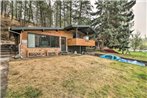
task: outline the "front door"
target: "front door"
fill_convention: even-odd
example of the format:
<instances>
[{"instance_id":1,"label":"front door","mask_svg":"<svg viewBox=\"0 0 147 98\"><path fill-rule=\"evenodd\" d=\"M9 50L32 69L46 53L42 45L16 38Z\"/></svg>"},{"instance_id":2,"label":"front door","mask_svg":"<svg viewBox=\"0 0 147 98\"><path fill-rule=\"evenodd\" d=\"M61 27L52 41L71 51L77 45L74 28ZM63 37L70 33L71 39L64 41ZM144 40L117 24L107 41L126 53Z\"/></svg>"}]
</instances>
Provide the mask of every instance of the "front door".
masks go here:
<instances>
[{"instance_id":1,"label":"front door","mask_svg":"<svg viewBox=\"0 0 147 98\"><path fill-rule=\"evenodd\" d=\"M64 52L66 51L66 37L61 37L61 51Z\"/></svg>"}]
</instances>

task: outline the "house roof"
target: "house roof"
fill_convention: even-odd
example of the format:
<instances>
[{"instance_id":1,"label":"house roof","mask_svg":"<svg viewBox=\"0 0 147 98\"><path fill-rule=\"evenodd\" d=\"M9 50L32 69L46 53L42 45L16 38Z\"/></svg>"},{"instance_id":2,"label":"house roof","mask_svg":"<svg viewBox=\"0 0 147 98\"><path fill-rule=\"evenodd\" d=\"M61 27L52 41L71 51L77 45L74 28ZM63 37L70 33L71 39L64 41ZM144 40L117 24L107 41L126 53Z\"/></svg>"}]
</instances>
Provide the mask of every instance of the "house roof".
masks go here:
<instances>
[{"instance_id":1,"label":"house roof","mask_svg":"<svg viewBox=\"0 0 147 98\"><path fill-rule=\"evenodd\" d=\"M10 28L10 32L14 33L13 32L13 31L19 33L21 33L21 31L31 31L29 30L33 31L40 30L40 31L51 30L67 30L67 31L71 30L75 30L76 28L80 31L86 34L88 33L89 34L94 34L95 33L95 29L94 31L89 25L70 25L63 28L57 27L14 27Z\"/></svg>"},{"instance_id":2,"label":"house roof","mask_svg":"<svg viewBox=\"0 0 147 98\"><path fill-rule=\"evenodd\" d=\"M63 28L55 27L14 27L10 28L10 30L17 31L29 31L29 30L33 31L36 30L34 31L39 30L43 30L41 31L46 30L63 30Z\"/></svg>"},{"instance_id":3,"label":"house roof","mask_svg":"<svg viewBox=\"0 0 147 98\"><path fill-rule=\"evenodd\" d=\"M88 25L70 25L66 27L63 29L68 30L73 30L77 29L82 32L86 34L88 33L89 34L93 34L97 32Z\"/></svg>"}]
</instances>

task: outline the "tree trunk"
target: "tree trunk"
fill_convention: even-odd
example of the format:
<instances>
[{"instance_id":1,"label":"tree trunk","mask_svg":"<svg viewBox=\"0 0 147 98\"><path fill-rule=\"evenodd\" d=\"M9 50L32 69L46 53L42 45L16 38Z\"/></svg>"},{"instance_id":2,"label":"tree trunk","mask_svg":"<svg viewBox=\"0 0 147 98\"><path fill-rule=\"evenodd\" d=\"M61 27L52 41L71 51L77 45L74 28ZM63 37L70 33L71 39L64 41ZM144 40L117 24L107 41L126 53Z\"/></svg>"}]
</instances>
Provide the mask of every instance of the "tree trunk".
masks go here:
<instances>
[{"instance_id":1,"label":"tree trunk","mask_svg":"<svg viewBox=\"0 0 147 98\"><path fill-rule=\"evenodd\" d=\"M28 11L29 9L28 13L29 17L28 15L28 20L30 23L31 15L31 0L29 3L29 7Z\"/></svg>"},{"instance_id":2,"label":"tree trunk","mask_svg":"<svg viewBox=\"0 0 147 98\"><path fill-rule=\"evenodd\" d=\"M60 14L59 18L60 16L60 28L62 25L61 16L62 18L61 11L61 5L62 7L61 1L59 1L60 5L60 11L59 16Z\"/></svg>"},{"instance_id":3,"label":"tree trunk","mask_svg":"<svg viewBox=\"0 0 147 98\"><path fill-rule=\"evenodd\" d=\"M51 7L52 9L51 5L51 1L49 0L49 25L51 28L52 24L52 10Z\"/></svg>"},{"instance_id":4,"label":"tree trunk","mask_svg":"<svg viewBox=\"0 0 147 98\"><path fill-rule=\"evenodd\" d=\"M58 1L56 1L56 28L58 25Z\"/></svg>"},{"instance_id":5,"label":"tree trunk","mask_svg":"<svg viewBox=\"0 0 147 98\"><path fill-rule=\"evenodd\" d=\"M11 19L13 19L14 12L13 9L13 0L11 2Z\"/></svg>"},{"instance_id":6,"label":"tree trunk","mask_svg":"<svg viewBox=\"0 0 147 98\"><path fill-rule=\"evenodd\" d=\"M72 22L72 0L70 0L70 22L69 22L71 26Z\"/></svg>"},{"instance_id":7,"label":"tree trunk","mask_svg":"<svg viewBox=\"0 0 147 98\"><path fill-rule=\"evenodd\" d=\"M23 23L22 22L21 20L22 18L22 1L20 1L20 5L19 12L19 22Z\"/></svg>"},{"instance_id":8,"label":"tree trunk","mask_svg":"<svg viewBox=\"0 0 147 98\"><path fill-rule=\"evenodd\" d=\"M3 16L4 5L4 1L1 1L1 15Z\"/></svg>"},{"instance_id":9,"label":"tree trunk","mask_svg":"<svg viewBox=\"0 0 147 98\"><path fill-rule=\"evenodd\" d=\"M4 1L4 16L5 18L7 16L7 12L6 14L7 10L7 2L9 1Z\"/></svg>"},{"instance_id":10,"label":"tree trunk","mask_svg":"<svg viewBox=\"0 0 147 98\"><path fill-rule=\"evenodd\" d=\"M63 10L63 16L64 14L63 18L64 16L63 22L64 24L63 24L65 28L65 21L66 19L65 10L66 6L65 8L66 4L65 6L65 1L63 1L63 7L64 5Z\"/></svg>"},{"instance_id":11,"label":"tree trunk","mask_svg":"<svg viewBox=\"0 0 147 98\"><path fill-rule=\"evenodd\" d=\"M17 5L17 0L15 2L15 15L16 21L18 19L17 10L18 12Z\"/></svg>"},{"instance_id":12,"label":"tree trunk","mask_svg":"<svg viewBox=\"0 0 147 98\"><path fill-rule=\"evenodd\" d=\"M80 1L80 8L78 20L78 25L79 25L81 21L81 17L82 7L82 1Z\"/></svg>"},{"instance_id":13,"label":"tree trunk","mask_svg":"<svg viewBox=\"0 0 147 98\"><path fill-rule=\"evenodd\" d=\"M25 6L24 11L24 16L23 25L25 25L26 21L27 12L26 9L27 11L26 4L28 2L24 1L25 5L24 3Z\"/></svg>"}]
</instances>

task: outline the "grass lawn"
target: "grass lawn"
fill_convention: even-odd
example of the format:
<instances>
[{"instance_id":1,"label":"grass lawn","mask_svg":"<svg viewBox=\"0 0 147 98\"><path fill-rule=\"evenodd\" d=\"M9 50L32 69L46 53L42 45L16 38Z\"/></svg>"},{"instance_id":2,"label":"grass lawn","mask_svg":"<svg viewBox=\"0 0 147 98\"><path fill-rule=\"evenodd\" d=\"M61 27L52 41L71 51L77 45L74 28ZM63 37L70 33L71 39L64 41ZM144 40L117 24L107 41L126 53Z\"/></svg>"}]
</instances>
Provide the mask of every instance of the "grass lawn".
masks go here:
<instances>
[{"instance_id":1,"label":"grass lawn","mask_svg":"<svg viewBox=\"0 0 147 98\"><path fill-rule=\"evenodd\" d=\"M62 56L47 58L40 58L27 60L13 61L10 62L9 69L7 97L5 98L146 98L147 94L147 67L143 67L135 65L118 62L104 59L97 57L85 55L81 55L83 56Z\"/></svg>"},{"instance_id":2,"label":"grass lawn","mask_svg":"<svg viewBox=\"0 0 147 98\"><path fill-rule=\"evenodd\" d=\"M124 57L133 58L131 59L136 59L140 60L147 61L147 52L135 52L131 51L130 54L118 54L121 56L122 55Z\"/></svg>"},{"instance_id":3,"label":"grass lawn","mask_svg":"<svg viewBox=\"0 0 147 98\"><path fill-rule=\"evenodd\" d=\"M147 61L147 52L140 52L136 51L136 52L131 51L130 54L122 54L119 52L121 54L116 54L114 55L120 56L126 58L135 59L140 60ZM97 52L97 53L106 54L106 53L98 51ZM110 54L114 54L112 53L107 53Z\"/></svg>"},{"instance_id":4,"label":"grass lawn","mask_svg":"<svg viewBox=\"0 0 147 98\"><path fill-rule=\"evenodd\" d=\"M143 58L147 58L147 52L131 52L131 55L135 56L139 56Z\"/></svg>"}]
</instances>

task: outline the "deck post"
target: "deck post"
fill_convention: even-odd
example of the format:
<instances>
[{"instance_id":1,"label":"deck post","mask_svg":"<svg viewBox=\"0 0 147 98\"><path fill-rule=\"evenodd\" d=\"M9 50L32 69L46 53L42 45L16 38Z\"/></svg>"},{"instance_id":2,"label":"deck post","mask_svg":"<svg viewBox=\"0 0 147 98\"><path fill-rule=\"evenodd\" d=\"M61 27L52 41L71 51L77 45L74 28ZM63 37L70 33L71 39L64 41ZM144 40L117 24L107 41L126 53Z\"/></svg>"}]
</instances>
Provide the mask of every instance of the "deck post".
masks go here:
<instances>
[{"instance_id":1,"label":"deck post","mask_svg":"<svg viewBox=\"0 0 147 98\"><path fill-rule=\"evenodd\" d=\"M80 48L80 53L82 53L81 49L81 45Z\"/></svg>"},{"instance_id":2,"label":"deck post","mask_svg":"<svg viewBox=\"0 0 147 98\"><path fill-rule=\"evenodd\" d=\"M77 37L78 27L77 29L76 27L76 39Z\"/></svg>"}]
</instances>

